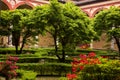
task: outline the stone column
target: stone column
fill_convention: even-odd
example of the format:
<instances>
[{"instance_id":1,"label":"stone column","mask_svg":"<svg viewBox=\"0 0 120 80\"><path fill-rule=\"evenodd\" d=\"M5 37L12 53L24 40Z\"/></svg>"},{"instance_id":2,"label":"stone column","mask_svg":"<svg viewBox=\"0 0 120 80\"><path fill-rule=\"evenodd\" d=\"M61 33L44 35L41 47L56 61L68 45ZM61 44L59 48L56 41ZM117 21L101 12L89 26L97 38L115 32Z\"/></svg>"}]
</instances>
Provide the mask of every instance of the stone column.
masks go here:
<instances>
[{"instance_id":1,"label":"stone column","mask_svg":"<svg viewBox=\"0 0 120 80\"><path fill-rule=\"evenodd\" d=\"M13 46L12 43L12 35L11 35L9 36L8 37L8 44L9 46Z\"/></svg>"},{"instance_id":2,"label":"stone column","mask_svg":"<svg viewBox=\"0 0 120 80\"><path fill-rule=\"evenodd\" d=\"M114 50L114 45L115 41L112 35L111 44L110 48L113 50ZM114 28L115 28L113 23L112 31Z\"/></svg>"},{"instance_id":3,"label":"stone column","mask_svg":"<svg viewBox=\"0 0 120 80\"><path fill-rule=\"evenodd\" d=\"M38 41L37 41L34 46L36 49L38 46ZM35 36L35 39L38 40L38 36Z\"/></svg>"},{"instance_id":4,"label":"stone column","mask_svg":"<svg viewBox=\"0 0 120 80\"><path fill-rule=\"evenodd\" d=\"M59 38L57 38L56 43L57 43L57 47L59 47Z\"/></svg>"},{"instance_id":5,"label":"stone column","mask_svg":"<svg viewBox=\"0 0 120 80\"><path fill-rule=\"evenodd\" d=\"M91 40L90 47L92 50L93 48L93 40Z\"/></svg>"},{"instance_id":6,"label":"stone column","mask_svg":"<svg viewBox=\"0 0 120 80\"><path fill-rule=\"evenodd\" d=\"M114 49L114 45L115 41L112 37L111 43L111 47L110 47L113 51Z\"/></svg>"},{"instance_id":7,"label":"stone column","mask_svg":"<svg viewBox=\"0 0 120 80\"><path fill-rule=\"evenodd\" d=\"M8 37L8 46L11 46L9 47L13 46L12 43L12 35L11 33ZM13 27L13 25L11 25L10 28L11 30Z\"/></svg>"}]
</instances>

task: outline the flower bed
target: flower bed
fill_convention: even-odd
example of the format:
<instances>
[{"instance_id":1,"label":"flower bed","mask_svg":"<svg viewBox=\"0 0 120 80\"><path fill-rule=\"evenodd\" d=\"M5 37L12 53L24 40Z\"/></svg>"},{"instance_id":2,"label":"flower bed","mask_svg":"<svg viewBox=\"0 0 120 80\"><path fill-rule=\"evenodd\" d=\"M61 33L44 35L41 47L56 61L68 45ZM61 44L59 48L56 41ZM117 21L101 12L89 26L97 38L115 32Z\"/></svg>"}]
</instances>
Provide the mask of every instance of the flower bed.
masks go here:
<instances>
[{"instance_id":1,"label":"flower bed","mask_svg":"<svg viewBox=\"0 0 120 80\"><path fill-rule=\"evenodd\" d=\"M110 59L99 57L101 58L97 58L95 53L94 52L90 52L88 55L82 54L81 54L79 59L75 58L73 59L72 66L72 73L68 74L67 75L68 80L120 80L120 61L118 60L108 60Z\"/></svg>"},{"instance_id":2,"label":"flower bed","mask_svg":"<svg viewBox=\"0 0 120 80\"><path fill-rule=\"evenodd\" d=\"M0 76L2 76L6 78L6 80L11 80L9 79L13 78L17 76L16 69L19 67L15 65L17 64L15 63L19 60L17 59L19 58L10 56L5 60L7 61L1 62L0 63Z\"/></svg>"}]
</instances>

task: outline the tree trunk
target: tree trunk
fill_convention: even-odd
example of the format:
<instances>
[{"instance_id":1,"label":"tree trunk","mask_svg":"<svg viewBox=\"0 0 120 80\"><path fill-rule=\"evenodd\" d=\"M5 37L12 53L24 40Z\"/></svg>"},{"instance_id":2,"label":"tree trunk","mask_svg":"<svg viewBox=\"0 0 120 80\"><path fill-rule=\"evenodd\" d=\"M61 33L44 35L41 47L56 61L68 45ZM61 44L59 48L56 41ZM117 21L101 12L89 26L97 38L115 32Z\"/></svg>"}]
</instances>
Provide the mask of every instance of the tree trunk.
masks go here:
<instances>
[{"instance_id":1,"label":"tree trunk","mask_svg":"<svg viewBox=\"0 0 120 80\"><path fill-rule=\"evenodd\" d=\"M24 37L22 43L22 45L19 52L21 55L24 45L25 45L26 37Z\"/></svg>"},{"instance_id":2,"label":"tree trunk","mask_svg":"<svg viewBox=\"0 0 120 80\"><path fill-rule=\"evenodd\" d=\"M22 45L20 49L19 54L21 54L25 43L22 43Z\"/></svg>"},{"instance_id":3,"label":"tree trunk","mask_svg":"<svg viewBox=\"0 0 120 80\"><path fill-rule=\"evenodd\" d=\"M17 54L19 54L18 47L19 46L15 45L16 53Z\"/></svg>"},{"instance_id":4,"label":"tree trunk","mask_svg":"<svg viewBox=\"0 0 120 80\"><path fill-rule=\"evenodd\" d=\"M62 52L62 61L64 64L65 60L65 49L63 47Z\"/></svg>"},{"instance_id":5,"label":"tree trunk","mask_svg":"<svg viewBox=\"0 0 120 80\"><path fill-rule=\"evenodd\" d=\"M5 80L12 80L7 76L6 75Z\"/></svg>"},{"instance_id":6,"label":"tree trunk","mask_svg":"<svg viewBox=\"0 0 120 80\"><path fill-rule=\"evenodd\" d=\"M54 38L54 42L55 48L55 53L59 60L60 62L61 60L61 59L59 55L58 54L58 48L56 40L57 42L57 38L55 34Z\"/></svg>"},{"instance_id":7,"label":"tree trunk","mask_svg":"<svg viewBox=\"0 0 120 80\"><path fill-rule=\"evenodd\" d=\"M12 41L13 39L12 43L15 47L16 51L16 54L19 54L18 48L20 39L20 34L18 30L18 32L14 31L12 33Z\"/></svg>"},{"instance_id":8,"label":"tree trunk","mask_svg":"<svg viewBox=\"0 0 120 80\"><path fill-rule=\"evenodd\" d=\"M65 49L66 43L65 45L64 41L62 41L62 61L64 64L65 60Z\"/></svg>"}]
</instances>

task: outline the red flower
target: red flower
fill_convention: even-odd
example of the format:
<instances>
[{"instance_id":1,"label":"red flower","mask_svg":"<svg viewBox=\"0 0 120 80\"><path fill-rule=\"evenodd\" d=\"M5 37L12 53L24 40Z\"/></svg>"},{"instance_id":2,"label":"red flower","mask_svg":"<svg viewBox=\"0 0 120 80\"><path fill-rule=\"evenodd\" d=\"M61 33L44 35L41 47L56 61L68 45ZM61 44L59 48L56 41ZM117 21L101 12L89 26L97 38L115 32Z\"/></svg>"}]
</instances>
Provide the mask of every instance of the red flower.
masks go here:
<instances>
[{"instance_id":1,"label":"red flower","mask_svg":"<svg viewBox=\"0 0 120 80\"><path fill-rule=\"evenodd\" d=\"M108 56L100 56L103 58L108 58Z\"/></svg>"},{"instance_id":2,"label":"red flower","mask_svg":"<svg viewBox=\"0 0 120 80\"><path fill-rule=\"evenodd\" d=\"M74 80L72 79L77 78L77 75L75 74L67 74L67 76L68 80Z\"/></svg>"},{"instance_id":3,"label":"red flower","mask_svg":"<svg viewBox=\"0 0 120 80\"><path fill-rule=\"evenodd\" d=\"M72 67L72 72L76 72L78 70L74 67Z\"/></svg>"},{"instance_id":4,"label":"red flower","mask_svg":"<svg viewBox=\"0 0 120 80\"><path fill-rule=\"evenodd\" d=\"M95 59L94 60L95 64L101 64L100 60L97 58Z\"/></svg>"},{"instance_id":5,"label":"red flower","mask_svg":"<svg viewBox=\"0 0 120 80\"><path fill-rule=\"evenodd\" d=\"M84 68L84 66L80 66L80 70L83 70Z\"/></svg>"},{"instance_id":6,"label":"red flower","mask_svg":"<svg viewBox=\"0 0 120 80\"><path fill-rule=\"evenodd\" d=\"M78 62L78 59L77 58L73 58L73 62L74 61Z\"/></svg>"},{"instance_id":7,"label":"red flower","mask_svg":"<svg viewBox=\"0 0 120 80\"><path fill-rule=\"evenodd\" d=\"M91 52L87 55L83 54L78 55L80 56L80 59L74 58L72 64L71 62L72 66L72 72L76 74L67 74L67 76L68 80L74 80L72 79L77 78L77 74L81 71L83 70L84 72L84 67L85 69L86 65L90 65L88 66L92 65L101 64L101 60L100 62L99 58L95 57L97 55L93 52Z\"/></svg>"},{"instance_id":8,"label":"red flower","mask_svg":"<svg viewBox=\"0 0 120 80\"><path fill-rule=\"evenodd\" d=\"M88 55L89 58L93 58L97 55L93 52L90 52Z\"/></svg>"},{"instance_id":9,"label":"red flower","mask_svg":"<svg viewBox=\"0 0 120 80\"><path fill-rule=\"evenodd\" d=\"M81 59L86 59L87 57L87 55L83 54L81 54L79 55Z\"/></svg>"},{"instance_id":10,"label":"red flower","mask_svg":"<svg viewBox=\"0 0 120 80\"><path fill-rule=\"evenodd\" d=\"M79 62L83 64L88 64L88 60L86 59L81 59Z\"/></svg>"},{"instance_id":11,"label":"red flower","mask_svg":"<svg viewBox=\"0 0 120 80\"><path fill-rule=\"evenodd\" d=\"M17 74L15 70L11 70L10 73L10 75L14 77L18 75Z\"/></svg>"},{"instance_id":12,"label":"red flower","mask_svg":"<svg viewBox=\"0 0 120 80\"><path fill-rule=\"evenodd\" d=\"M76 58L73 58L72 66L73 65L77 65L79 62L80 61Z\"/></svg>"}]
</instances>

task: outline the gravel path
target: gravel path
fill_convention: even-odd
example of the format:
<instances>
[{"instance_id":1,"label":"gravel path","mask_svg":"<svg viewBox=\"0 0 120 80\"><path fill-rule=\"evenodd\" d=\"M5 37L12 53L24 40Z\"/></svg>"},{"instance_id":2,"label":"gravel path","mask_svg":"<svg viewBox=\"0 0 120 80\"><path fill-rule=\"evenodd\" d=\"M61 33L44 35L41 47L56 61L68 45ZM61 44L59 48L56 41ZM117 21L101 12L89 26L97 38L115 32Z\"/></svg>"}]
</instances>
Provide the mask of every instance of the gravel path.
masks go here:
<instances>
[{"instance_id":1,"label":"gravel path","mask_svg":"<svg viewBox=\"0 0 120 80\"><path fill-rule=\"evenodd\" d=\"M37 77L37 79L35 80L58 80L58 77ZM5 78L1 77L0 76L0 80L5 80ZM18 79L11 79L14 80L20 80Z\"/></svg>"}]
</instances>

